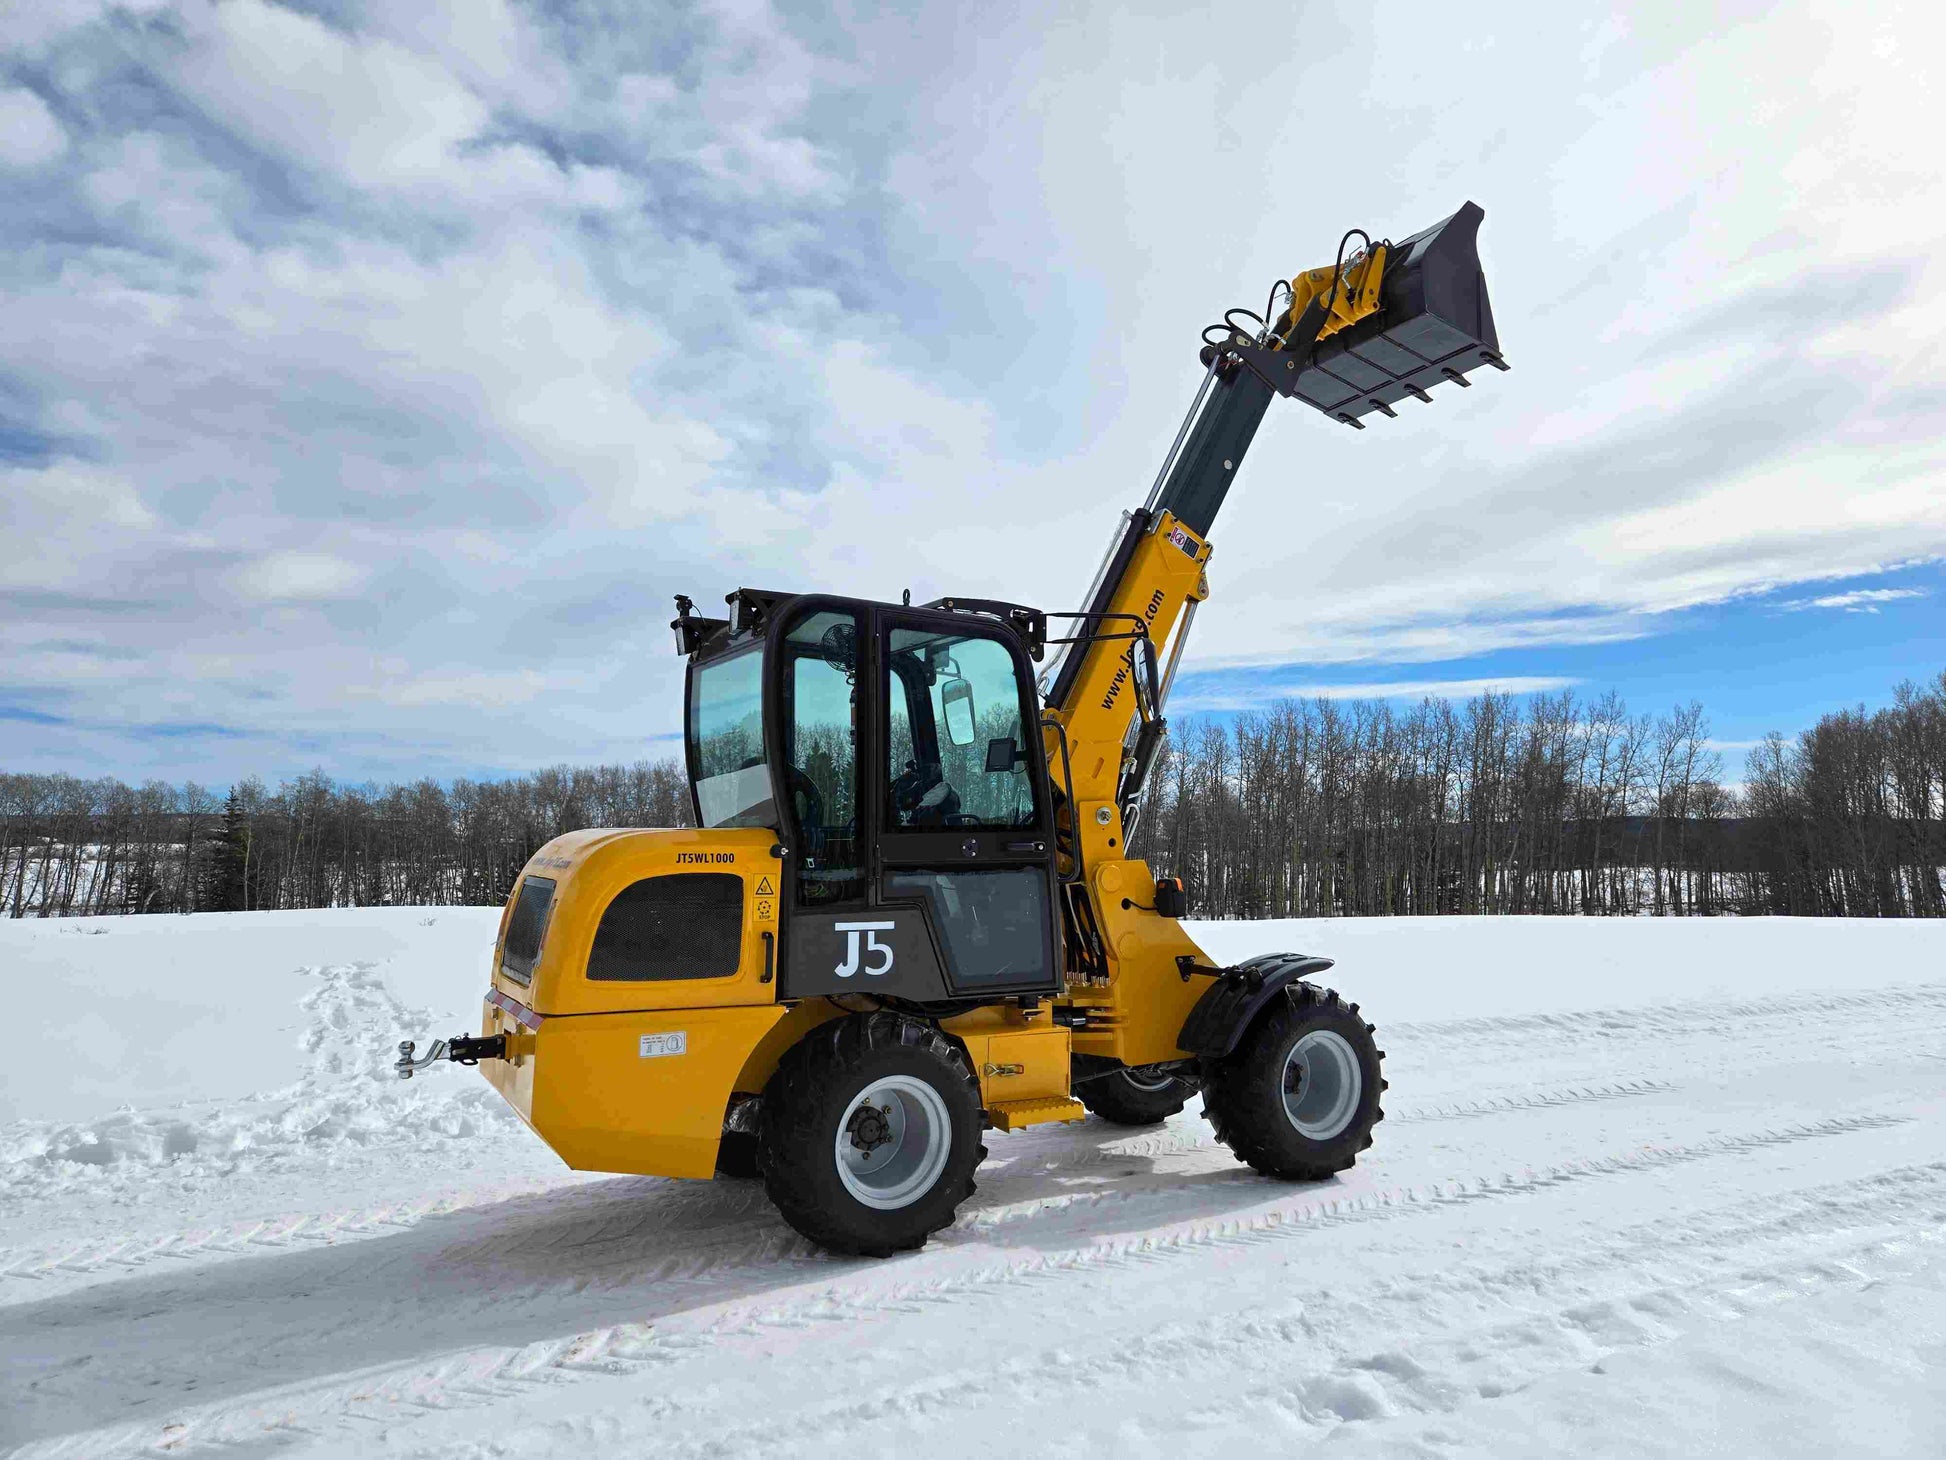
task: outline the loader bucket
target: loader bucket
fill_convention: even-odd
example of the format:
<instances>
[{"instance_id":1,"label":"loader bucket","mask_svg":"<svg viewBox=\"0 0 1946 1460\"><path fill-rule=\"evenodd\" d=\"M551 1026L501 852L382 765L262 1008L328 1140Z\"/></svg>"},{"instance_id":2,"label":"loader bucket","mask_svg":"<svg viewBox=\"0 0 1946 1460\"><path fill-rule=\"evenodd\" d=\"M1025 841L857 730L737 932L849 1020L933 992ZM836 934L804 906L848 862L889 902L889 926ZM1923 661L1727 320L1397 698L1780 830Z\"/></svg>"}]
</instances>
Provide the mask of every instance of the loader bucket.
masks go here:
<instances>
[{"instance_id":1,"label":"loader bucket","mask_svg":"<svg viewBox=\"0 0 1946 1460\"><path fill-rule=\"evenodd\" d=\"M1376 412L1395 417L1394 404L1409 397L1428 402L1430 387L1450 381L1466 387L1466 374L1486 364L1504 370L1477 248L1477 231L1485 213L1470 201L1448 219L1392 246L1382 279L1378 310L1292 356L1250 347L1239 352L1282 395L1305 402L1337 420L1362 429L1361 417Z\"/></svg>"}]
</instances>

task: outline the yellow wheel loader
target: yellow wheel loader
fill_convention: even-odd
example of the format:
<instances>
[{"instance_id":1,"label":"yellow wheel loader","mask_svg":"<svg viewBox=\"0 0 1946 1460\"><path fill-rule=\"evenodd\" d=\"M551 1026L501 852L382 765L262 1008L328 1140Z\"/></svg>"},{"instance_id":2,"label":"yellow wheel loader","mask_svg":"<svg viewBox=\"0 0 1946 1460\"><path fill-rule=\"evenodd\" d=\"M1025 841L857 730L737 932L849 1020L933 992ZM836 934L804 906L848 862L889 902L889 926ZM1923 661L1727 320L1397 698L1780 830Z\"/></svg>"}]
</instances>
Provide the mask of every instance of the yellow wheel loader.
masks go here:
<instances>
[{"instance_id":1,"label":"yellow wheel loader","mask_svg":"<svg viewBox=\"0 0 1946 1460\"><path fill-rule=\"evenodd\" d=\"M814 1242L838 1252L881 1255L922 1245L972 1192L986 1133L1096 1116L1129 1126L1161 1122L1199 1090L1218 1139L1268 1177L1316 1181L1352 1166L1381 1117L1381 1053L1358 1007L1307 981L1332 961L1288 952L1217 967L1183 929L1184 889L1126 855L1144 784L1165 733L1164 708L1197 607L1208 595L1209 531L1272 397L1282 394L1354 427L1501 360L1475 244L1482 211L1472 205L1398 244L1347 233L1332 264L1276 285L1263 317L1238 308L1204 332L1202 386L1144 504L1125 514L1080 611L1068 615L974 597L910 604L739 588L718 619L679 595L673 629L688 664L684 726L695 830L581 830L550 841L526 863L503 913L480 1035L399 1047L402 1077L442 1057L477 1066L543 1140L575 1169L695 1178L759 1176L787 1222Z\"/></svg>"}]
</instances>

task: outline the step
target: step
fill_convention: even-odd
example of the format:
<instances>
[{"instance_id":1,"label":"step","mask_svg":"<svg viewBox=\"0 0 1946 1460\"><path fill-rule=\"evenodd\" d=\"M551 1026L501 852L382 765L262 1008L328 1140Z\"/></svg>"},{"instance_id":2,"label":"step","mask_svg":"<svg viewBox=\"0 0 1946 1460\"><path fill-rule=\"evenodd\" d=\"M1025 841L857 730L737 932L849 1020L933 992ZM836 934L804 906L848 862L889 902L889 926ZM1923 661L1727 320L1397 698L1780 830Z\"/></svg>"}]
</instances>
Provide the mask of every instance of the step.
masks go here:
<instances>
[{"instance_id":1,"label":"step","mask_svg":"<svg viewBox=\"0 0 1946 1460\"><path fill-rule=\"evenodd\" d=\"M1086 1118L1087 1111L1080 1101L1069 1098L1045 1098L1041 1099L993 1103L987 1109L987 1114L994 1128L1003 1131L1012 1131L1036 1124L1079 1121Z\"/></svg>"}]
</instances>

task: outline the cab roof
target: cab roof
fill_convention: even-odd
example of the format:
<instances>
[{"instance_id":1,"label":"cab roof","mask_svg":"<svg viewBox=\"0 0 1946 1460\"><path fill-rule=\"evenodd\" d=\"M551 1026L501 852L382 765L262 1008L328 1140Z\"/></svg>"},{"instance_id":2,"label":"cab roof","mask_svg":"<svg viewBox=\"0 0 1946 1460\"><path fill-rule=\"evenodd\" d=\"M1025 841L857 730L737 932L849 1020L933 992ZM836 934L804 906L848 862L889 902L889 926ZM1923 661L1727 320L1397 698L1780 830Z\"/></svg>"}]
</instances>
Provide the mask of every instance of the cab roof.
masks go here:
<instances>
[{"instance_id":1,"label":"cab roof","mask_svg":"<svg viewBox=\"0 0 1946 1460\"><path fill-rule=\"evenodd\" d=\"M806 597L828 598L832 595L793 593L742 587L725 596L731 616L717 619L695 614L693 600L682 594L675 595L678 617L670 622L676 636L678 654L693 658L711 658L761 637L770 622L793 602ZM1047 640L1045 611L1000 600L946 597L918 606L860 599L837 599L863 608L905 612L913 608L975 615L995 620L1014 631L1035 661L1042 659Z\"/></svg>"}]
</instances>

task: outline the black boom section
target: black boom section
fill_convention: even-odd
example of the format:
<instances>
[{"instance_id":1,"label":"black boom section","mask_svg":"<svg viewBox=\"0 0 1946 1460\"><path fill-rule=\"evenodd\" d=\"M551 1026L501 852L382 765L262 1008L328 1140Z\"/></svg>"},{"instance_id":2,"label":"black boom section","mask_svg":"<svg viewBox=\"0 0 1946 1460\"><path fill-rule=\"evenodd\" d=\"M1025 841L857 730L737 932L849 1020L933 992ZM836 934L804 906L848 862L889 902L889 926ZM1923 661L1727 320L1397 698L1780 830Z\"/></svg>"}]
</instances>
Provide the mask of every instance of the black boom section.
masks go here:
<instances>
[{"instance_id":1,"label":"black boom section","mask_svg":"<svg viewBox=\"0 0 1946 1460\"><path fill-rule=\"evenodd\" d=\"M1274 395L1258 374L1233 368L1227 380L1220 374L1170 473L1157 502L1200 537L1206 538Z\"/></svg>"},{"instance_id":2,"label":"black boom section","mask_svg":"<svg viewBox=\"0 0 1946 1460\"><path fill-rule=\"evenodd\" d=\"M1262 955L1225 970L1200 970L1219 973L1216 982L1206 991L1190 1013L1177 1040L1178 1048L1204 1059L1219 1059L1232 1053L1259 1012L1301 978L1333 967L1333 959L1297 954L1283 953Z\"/></svg>"}]
</instances>

